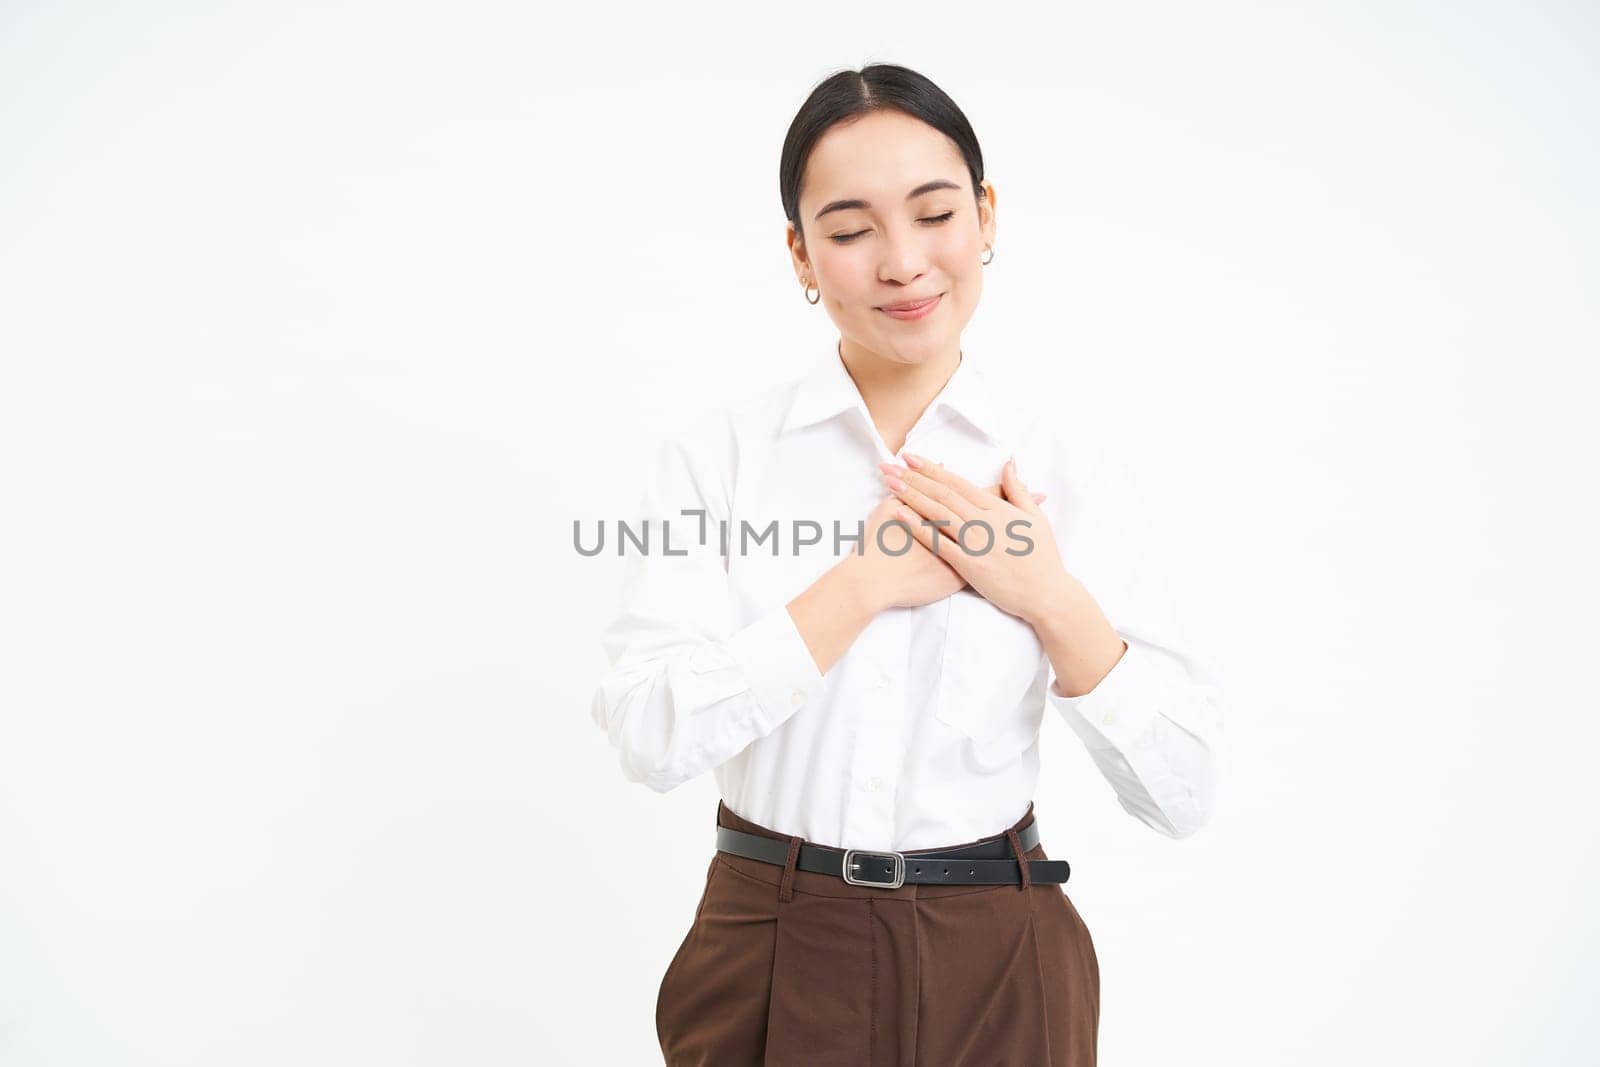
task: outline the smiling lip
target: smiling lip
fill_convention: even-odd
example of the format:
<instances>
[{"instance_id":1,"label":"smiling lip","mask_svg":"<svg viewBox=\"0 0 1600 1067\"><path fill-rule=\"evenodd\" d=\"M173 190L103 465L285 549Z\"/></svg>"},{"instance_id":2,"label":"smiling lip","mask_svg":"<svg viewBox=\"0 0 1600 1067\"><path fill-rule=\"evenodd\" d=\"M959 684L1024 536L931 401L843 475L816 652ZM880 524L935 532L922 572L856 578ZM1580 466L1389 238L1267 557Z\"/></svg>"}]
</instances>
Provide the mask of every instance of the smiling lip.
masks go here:
<instances>
[{"instance_id":1,"label":"smiling lip","mask_svg":"<svg viewBox=\"0 0 1600 1067\"><path fill-rule=\"evenodd\" d=\"M910 320L920 318L931 312L942 298L942 293L925 300L906 304L879 306L879 310L897 319L904 320Z\"/></svg>"}]
</instances>

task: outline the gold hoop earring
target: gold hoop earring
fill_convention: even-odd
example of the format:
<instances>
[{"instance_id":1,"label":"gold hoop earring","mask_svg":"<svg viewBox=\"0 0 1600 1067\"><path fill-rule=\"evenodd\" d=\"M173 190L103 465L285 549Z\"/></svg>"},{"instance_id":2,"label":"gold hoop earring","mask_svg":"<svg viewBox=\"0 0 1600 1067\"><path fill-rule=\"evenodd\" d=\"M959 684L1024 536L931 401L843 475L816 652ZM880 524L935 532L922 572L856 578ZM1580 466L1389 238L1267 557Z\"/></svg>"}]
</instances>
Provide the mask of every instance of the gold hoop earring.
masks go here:
<instances>
[{"instance_id":1,"label":"gold hoop earring","mask_svg":"<svg viewBox=\"0 0 1600 1067\"><path fill-rule=\"evenodd\" d=\"M805 283L805 291L807 302L813 305L817 304L820 300L820 287L816 288L817 295L816 299L812 299L810 295L812 288L809 278Z\"/></svg>"},{"instance_id":2,"label":"gold hoop earring","mask_svg":"<svg viewBox=\"0 0 1600 1067\"><path fill-rule=\"evenodd\" d=\"M994 259L994 251L992 247L986 247L985 251L989 253L989 259L980 259L980 262L984 265L988 265Z\"/></svg>"}]
</instances>

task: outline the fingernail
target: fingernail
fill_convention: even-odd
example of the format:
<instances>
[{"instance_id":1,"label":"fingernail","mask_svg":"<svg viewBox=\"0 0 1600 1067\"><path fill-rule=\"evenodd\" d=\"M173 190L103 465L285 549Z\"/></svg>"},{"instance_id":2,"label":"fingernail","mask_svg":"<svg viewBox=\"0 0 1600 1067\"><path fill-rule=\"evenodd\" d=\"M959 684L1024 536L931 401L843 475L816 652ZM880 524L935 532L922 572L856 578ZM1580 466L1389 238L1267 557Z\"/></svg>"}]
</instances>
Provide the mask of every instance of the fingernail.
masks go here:
<instances>
[{"instance_id":1,"label":"fingernail","mask_svg":"<svg viewBox=\"0 0 1600 1067\"><path fill-rule=\"evenodd\" d=\"M914 468L921 467L923 463L923 459L921 456L907 452L901 452L901 458L910 466Z\"/></svg>"}]
</instances>

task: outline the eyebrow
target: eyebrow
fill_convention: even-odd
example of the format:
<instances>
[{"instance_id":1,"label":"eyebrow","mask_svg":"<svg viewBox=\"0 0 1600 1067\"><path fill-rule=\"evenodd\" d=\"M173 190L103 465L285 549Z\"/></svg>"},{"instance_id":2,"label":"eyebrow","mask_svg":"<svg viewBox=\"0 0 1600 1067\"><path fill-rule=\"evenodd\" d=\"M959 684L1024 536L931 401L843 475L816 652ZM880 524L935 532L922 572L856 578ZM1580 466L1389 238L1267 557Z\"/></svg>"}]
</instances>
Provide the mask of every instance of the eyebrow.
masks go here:
<instances>
[{"instance_id":1,"label":"eyebrow","mask_svg":"<svg viewBox=\"0 0 1600 1067\"><path fill-rule=\"evenodd\" d=\"M844 199L830 202L815 214L814 221L831 212L845 210L870 209L871 205L868 201L860 199ZM952 189L960 191L963 186L946 179L938 179L920 184L908 194L905 200L909 201L926 193L940 189Z\"/></svg>"}]
</instances>

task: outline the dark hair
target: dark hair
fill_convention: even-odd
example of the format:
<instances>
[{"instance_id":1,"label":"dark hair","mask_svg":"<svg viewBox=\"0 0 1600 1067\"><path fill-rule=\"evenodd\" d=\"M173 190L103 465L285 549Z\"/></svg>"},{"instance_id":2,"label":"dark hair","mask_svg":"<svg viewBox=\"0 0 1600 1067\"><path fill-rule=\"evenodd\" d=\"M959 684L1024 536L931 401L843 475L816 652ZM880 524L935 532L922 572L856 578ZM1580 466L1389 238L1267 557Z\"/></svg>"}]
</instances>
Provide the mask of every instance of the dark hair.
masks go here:
<instances>
[{"instance_id":1,"label":"dark hair","mask_svg":"<svg viewBox=\"0 0 1600 1067\"><path fill-rule=\"evenodd\" d=\"M922 121L949 137L960 150L972 179L974 196L982 199L983 162L979 143L965 115L950 97L926 76L902 66L891 64L872 64L858 70L843 70L829 76L812 90L791 123L780 156L780 196L785 214L803 240L798 200L806 163L817 141L833 126L876 111L895 110Z\"/></svg>"}]
</instances>

